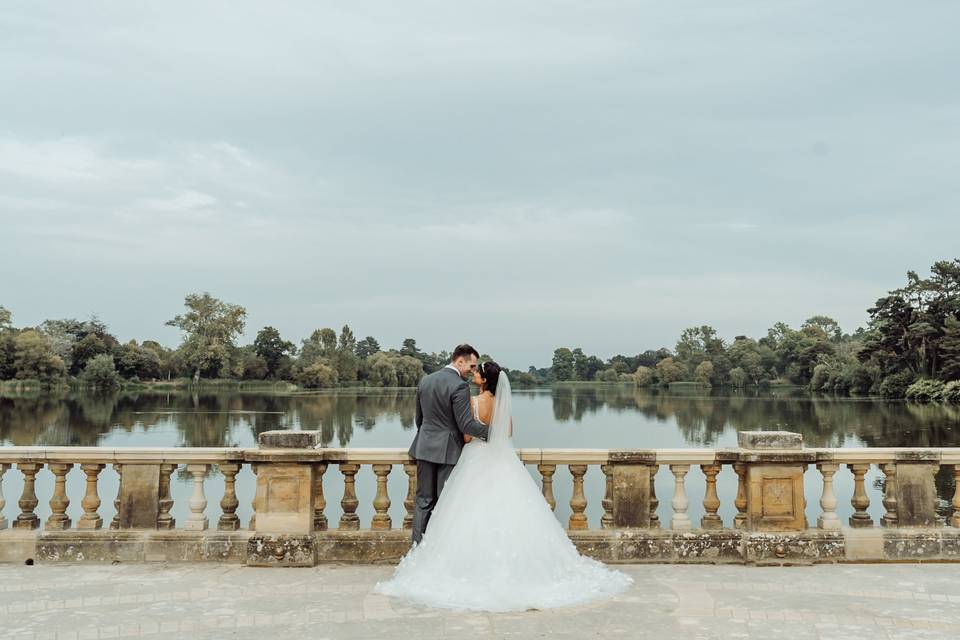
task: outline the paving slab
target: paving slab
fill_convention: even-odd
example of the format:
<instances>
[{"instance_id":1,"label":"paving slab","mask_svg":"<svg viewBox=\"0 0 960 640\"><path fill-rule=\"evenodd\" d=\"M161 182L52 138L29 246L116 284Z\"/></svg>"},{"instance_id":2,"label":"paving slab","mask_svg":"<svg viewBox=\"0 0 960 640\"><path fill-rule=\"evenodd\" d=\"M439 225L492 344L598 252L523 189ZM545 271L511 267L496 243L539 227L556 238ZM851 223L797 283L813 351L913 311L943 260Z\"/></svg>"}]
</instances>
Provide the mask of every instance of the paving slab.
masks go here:
<instances>
[{"instance_id":1,"label":"paving slab","mask_svg":"<svg viewBox=\"0 0 960 640\"><path fill-rule=\"evenodd\" d=\"M568 608L499 614L428 609L373 593L374 584L391 576L390 566L322 566L311 568L264 569L218 565L0 565L0 638L29 639L160 637L267 640L276 637L308 637L314 640L409 638L428 640L488 638L681 638L689 640L782 638L792 640L957 638L960 634L960 566L945 564L887 564L778 567L641 565L619 567L634 578L634 587L617 597Z\"/></svg>"}]
</instances>

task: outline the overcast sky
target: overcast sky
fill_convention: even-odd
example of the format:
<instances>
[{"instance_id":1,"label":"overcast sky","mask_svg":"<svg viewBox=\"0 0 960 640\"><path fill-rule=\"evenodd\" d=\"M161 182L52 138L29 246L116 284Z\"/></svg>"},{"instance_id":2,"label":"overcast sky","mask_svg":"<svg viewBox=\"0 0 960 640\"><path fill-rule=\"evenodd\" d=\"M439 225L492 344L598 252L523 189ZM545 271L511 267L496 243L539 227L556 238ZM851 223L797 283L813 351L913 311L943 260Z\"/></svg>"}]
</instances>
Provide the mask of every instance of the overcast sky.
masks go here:
<instances>
[{"instance_id":1,"label":"overcast sky","mask_svg":"<svg viewBox=\"0 0 960 640\"><path fill-rule=\"evenodd\" d=\"M0 16L0 300L21 327L47 318L100 316L122 340L152 338L173 346L180 336L162 323L181 311L185 294L202 290L248 309L246 341L268 324L296 343L317 327L350 325L358 336L375 335L388 348L410 335L431 352L467 339L508 366L547 365L556 345L579 346L604 357L672 345L683 326L710 323L724 336L761 335L777 320L796 325L813 314L831 315L849 331L866 321L866 308L912 269L925 272L934 260L960 257L960 2L946 1L630 1L179 2L74 2L6 1Z\"/></svg>"}]
</instances>

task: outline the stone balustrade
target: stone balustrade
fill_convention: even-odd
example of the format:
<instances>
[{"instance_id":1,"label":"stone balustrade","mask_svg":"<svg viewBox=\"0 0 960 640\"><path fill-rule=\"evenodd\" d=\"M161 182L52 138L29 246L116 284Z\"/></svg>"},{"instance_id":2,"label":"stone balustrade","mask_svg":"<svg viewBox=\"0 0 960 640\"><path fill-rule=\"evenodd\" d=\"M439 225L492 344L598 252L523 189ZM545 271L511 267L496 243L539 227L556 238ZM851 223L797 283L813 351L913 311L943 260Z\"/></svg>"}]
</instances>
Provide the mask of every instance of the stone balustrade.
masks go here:
<instances>
[{"instance_id":1,"label":"stone balustrade","mask_svg":"<svg viewBox=\"0 0 960 640\"><path fill-rule=\"evenodd\" d=\"M408 549L416 480L415 466L403 449L315 448L314 432L273 432L262 435L259 448L0 447L0 561L230 561L258 565L308 565L326 561L393 562ZM732 562L753 563L875 561L916 559L960 561L960 448L938 449L892 448L831 449L805 448L793 434L753 433L742 434L739 448L630 450L517 449L518 458L539 477L545 502L558 511L558 486L564 495L564 523L571 538L584 553L609 562ZM835 487L837 473L852 473L852 497L844 519ZM52 495L45 499L47 518L38 516L37 478L42 472L52 475ZM112 495L101 495L102 475L109 466L120 478ZM602 478L600 505L589 500L584 478ZM358 498L358 475L372 473L372 500ZM239 495L237 477L256 475L253 496ZM4 493L14 475L19 475L19 497ZM736 491L718 492L718 482L736 483ZM70 500L82 489L79 510ZM245 527L238 511L251 514ZM943 501L944 482L953 495ZM361 521L361 506L373 515ZM600 512L592 527L589 511ZM20 509L12 516L8 501ZM71 472L75 489L67 490ZM941 495L934 481L940 473Z\"/></svg>"}]
</instances>

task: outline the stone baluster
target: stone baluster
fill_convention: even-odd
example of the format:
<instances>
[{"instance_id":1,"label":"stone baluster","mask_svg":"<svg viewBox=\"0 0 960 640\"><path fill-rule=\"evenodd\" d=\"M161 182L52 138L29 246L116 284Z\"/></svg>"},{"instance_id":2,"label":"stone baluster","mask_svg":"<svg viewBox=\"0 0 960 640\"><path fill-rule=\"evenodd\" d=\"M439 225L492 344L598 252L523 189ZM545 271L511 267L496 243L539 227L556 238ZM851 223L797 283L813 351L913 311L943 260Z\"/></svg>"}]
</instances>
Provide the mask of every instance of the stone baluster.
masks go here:
<instances>
[{"instance_id":1,"label":"stone baluster","mask_svg":"<svg viewBox=\"0 0 960 640\"><path fill-rule=\"evenodd\" d=\"M672 502L673 514L671 528L675 530L688 530L692 528L690 519L687 514L688 504L688 500L685 491L685 477L691 465L681 464L670 465L670 469L675 478L675 490Z\"/></svg>"},{"instance_id":2,"label":"stone baluster","mask_svg":"<svg viewBox=\"0 0 960 640\"><path fill-rule=\"evenodd\" d=\"M21 512L13 523L13 527L19 529L37 529L40 525L40 518L33 512L39 503L35 491L35 485L36 475L43 466L43 463L17 463L17 467L24 475L24 485L20 500L18 502Z\"/></svg>"},{"instance_id":3,"label":"stone baluster","mask_svg":"<svg viewBox=\"0 0 960 640\"><path fill-rule=\"evenodd\" d=\"M359 465L351 463L343 463L338 466L344 478L344 493L341 501L341 505L343 512L339 524L340 529L359 530L359 518L356 512L359 502L356 495L355 488L355 477L359 469Z\"/></svg>"},{"instance_id":4,"label":"stone baluster","mask_svg":"<svg viewBox=\"0 0 960 640\"><path fill-rule=\"evenodd\" d=\"M834 475L839 468L839 464L827 463L818 463L817 468L821 473L823 480L823 487L820 502L822 513L817 520L818 529L831 530L841 529L842 525L836 511L838 504L833 485L833 479Z\"/></svg>"},{"instance_id":5,"label":"stone baluster","mask_svg":"<svg viewBox=\"0 0 960 640\"><path fill-rule=\"evenodd\" d=\"M538 464L537 467L542 476L542 493L551 510L556 510L556 500L553 491L553 478L556 468L556 464Z\"/></svg>"},{"instance_id":6,"label":"stone baluster","mask_svg":"<svg viewBox=\"0 0 960 640\"><path fill-rule=\"evenodd\" d=\"M13 465L6 463L0 463L0 530L6 529L8 526L8 521L4 516L4 511L6 504L6 498L3 491L3 481L6 471L10 469Z\"/></svg>"},{"instance_id":7,"label":"stone baluster","mask_svg":"<svg viewBox=\"0 0 960 640\"><path fill-rule=\"evenodd\" d=\"M185 530L201 531L208 529L208 519L205 517L204 512L207 506L207 500L204 491L204 483L205 475L209 467L207 464L188 464L186 467L187 472L191 475L193 483L193 492L188 504L191 512L185 523Z\"/></svg>"},{"instance_id":8,"label":"stone baluster","mask_svg":"<svg viewBox=\"0 0 960 640\"><path fill-rule=\"evenodd\" d=\"M569 529L574 530L583 530L588 528L587 518L585 514L587 503L583 488L584 476L587 470L587 465L568 465L569 470L573 478L573 490L570 505L572 511L569 521Z\"/></svg>"},{"instance_id":9,"label":"stone baluster","mask_svg":"<svg viewBox=\"0 0 960 640\"><path fill-rule=\"evenodd\" d=\"M747 498L746 493L746 463L735 463L733 466L738 478L738 486L735 500L735 504L737 511L734 522L734 529L744 529L746 520Z\"/></svg>"},{"instance_id":10,"label":"stone baluster","mask_svg":"<svg viewBox=\"0 0 960 640\"><path fill-rule=\"evenodd\" d=\"M252 514L248 524L248 528L251 532L256 530L256 517L257 503L256 490L251 504L252 510ZM259 464L251 463L250 466L251 471L254 475L256 479Z\"/></svg>"},{"instance_id":11,"label":"stone baluster","mask_svg":"<svg viewBox=\"0 0 960 640\"><path fill-rule=\"evenodd\" d=\"M955 489L952 501L952 507L953 511L950 521L950 526L960 528L960 465L953 465L953 473L955 481Z\"/></svg>"},{"instance_id":12,"label":"stone baluster","mask_svg":"<svg viewBox=\"0 0 960 640\"><path fill-rule=\"evenodd\" d=\"M45 527L52 530L63 530L70 529L72 523L70 518L66 515L66 511L69 506L70 502L65 489L65 482L67 473L73 468L73 464L61 463L52 463L47 466L55 477L55 484L53 496L50 501L51 513L46 522Z\"/></svg>"},{"instance_id":13,"label":"stone baluster","mask_svg":"<svg viewBox=\"0 0 960 640\"><path fill-rule=\"evenodd\" d=\"M7 519L4 516L4 511L6 504L6 500L3 491L3 480L5 473L10 467L10 465L5 463L0 463L0 530L6 529L8 525Z\"/></svg>"},{"instance_id":14,"label":"stone baluster","mask_svg":"<svg viewBox=\"0 0 960 640\"><path fill-rule=\"evenodd\" d=\"M703 503L705 511L701 524L702 529L721 529L723 526L721 517L717 514L721 503L717 493L716 480L717 476L721 469L721 465L717 464L710 465L702 465L701 468L706 478L706 490Z\"/></svg>"},{"instance_id":15,"label":"stone baluster","mask_svg":"<svg viewBox=\"0 0 960 640\"><path fill-rule=\"evenodd\" d=\"M855 510L854 514L850 517L849 522L850 526L856 528L873 527L873 522L866 510L869 506L870 502L869 498L865 490L864 478L870 467L870 464L851 464L850 467L854 475L855 483L854 494L852 498L851 503Z\"/></svg>"},{"instance_id":16,"label":"stone baluster","mask_svg":"<svg viewBox=\"0 0 960 640\"><path fill-rule=\"evenodd\" d=\"M650 468L650 477L649 481L650 495L650 505L649 520L651 528L660 528L660 521L657 512L659 501L656 495L655 479L659 469L659 465L653 464Z\"/></svg>"},{"instance_id":17,"label":"stone baluster","mask_svg":"<svg viewBox=\"0 0 960 640\"><path fill-rule=\"evenodd\" d=\"M234 531L240 528L239 518L236 513L239 503L236 493L235 483L237 474L242 466L238 463L228 463L224 464L220 464L219 468L224 477L224 494L220 503L222 514L218 522L217 529L225 531Z\"/></svg>"},{"instance_id":18,"label":"stone baluster","mask_svg":"<svg viewBox=\"0 0 960 640\"><path fill-rule=\"evenodd\" d=\"M160 465L157 529L162 530L171 530L175 528L175 521L170 512L173 505L173 501L171 493L171 477L178 465L166 463Z\"/></svg>"},{"instance_id":19,"label":"stone baluster","mask_svg":"<svg viewBox=\"0 0 960 640\"><path fill-rule=\"evenodd\" d=\"M408 478L408 482L407 493L404 501L405 513L403 521L403 529L409 530L412 529L413 517L414 512L417 483L416 478L416 464L410 463L404 463L404 470Z\"/></svg>"},{"instance_id":20,"label":"stone baluster","mask_svg":"<svg viewBox=\"0 0 960 640\"><path fill-rule=\"evenodd\" d=\"M392 464L374 464L372 466L376 479L376 493L373 503L375 513L371 522L371 529L376 530L389 530L392 526L392 522L388 512L391 503L388 493L388 476L392 469Z\"/></svg>"},{"instance_id":21,"label":"stone baluster","mask_svg":"<svg viewBox=\"0 0 960 640\"><path fill-rule=\"evenodd\" d=\"M881 469L885 476L885 489L882 503L885 509L885 513L881 520L882 527L895 527L898 525L897 502L896 494L897 486L897 477L896 479L897 466L894 462L880 465Z\"/></svg>"},{"instance_id":22,"label":"stone baluster","mask_svg":"<svg viewBox=\"0 0 960 640\"><path fill-rule=\"evenodd\" d=\"M315 494L314 517L314 531L324 531L328 529L328 521L325 514L326 500L324 495L323 482L324 475L328 467L328 463L318 463L315 467L315 483L314 490Z\"/></svg>"},{"instance_id":23,"label":"stone baluster","mask_svg":"<svg viewBox=\"0 0 960 640\"><path fill-rule=\"evenodd\" d=\"M109 526L110 530L118 530L120 527L120 497L123 485L122 464L114 463L111 465L118 475L118 485L116 497L113 501L115 512Z\"/></svg>"},{"instance_id":24,"label":"stone baluster","mask_svg":"<svg viewBox=\"0 0 960 640\"><path fill-rule=\"evenodd\" d=\"M98 476L105 465L92 463L85 463L80 466L86 477L86 489L84 497L80 503L84 511L77 523L77 529L101 529L103 522L98 513L101 502L98 492Z\"/></svg>"},{"instance_id":25,"label":"stone baluster","mask_svg":"<svg viewBox=\"0 0 960 640\"><path fill-rule=\"evenodd\" d=\"M602 501L603 514L601 518L601 528L608 529L613 527L613 515L612 511L613 505L613 469L611 465L605 464L600 467L602 472L605 476L605 492Z\"/></svg>"}]
</instances>

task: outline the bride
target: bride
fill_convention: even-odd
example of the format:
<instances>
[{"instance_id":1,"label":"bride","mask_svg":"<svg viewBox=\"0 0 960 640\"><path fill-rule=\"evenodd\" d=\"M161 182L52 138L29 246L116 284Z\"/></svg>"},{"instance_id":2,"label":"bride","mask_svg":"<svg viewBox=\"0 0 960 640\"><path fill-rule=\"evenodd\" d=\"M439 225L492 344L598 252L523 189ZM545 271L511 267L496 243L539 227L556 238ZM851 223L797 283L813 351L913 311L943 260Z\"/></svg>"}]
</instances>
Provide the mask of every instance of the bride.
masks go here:
<instances>
[{"instance_id":1,"label":"bride","mask_svg":"<svg viewBox=\"0 0 960 640\"><path fill-rule=\"evenodd\" d=\"M629 576L580 555L551 511L539 489L516 454L512 444L511 390L509 380L496 363L488 360L478 369L473 381L480 386L480 394L471 400L475 417L489 426L488 442L468 441L445 486L420 545L415 545L401 561L391 580L377 585L375 591L433 607L499 612L558 607L582 602L622 592L633 582Z\"/></svg>"}]
</instances>

